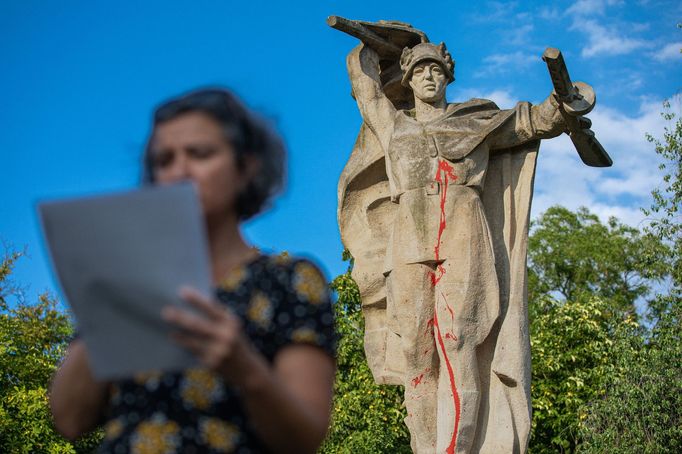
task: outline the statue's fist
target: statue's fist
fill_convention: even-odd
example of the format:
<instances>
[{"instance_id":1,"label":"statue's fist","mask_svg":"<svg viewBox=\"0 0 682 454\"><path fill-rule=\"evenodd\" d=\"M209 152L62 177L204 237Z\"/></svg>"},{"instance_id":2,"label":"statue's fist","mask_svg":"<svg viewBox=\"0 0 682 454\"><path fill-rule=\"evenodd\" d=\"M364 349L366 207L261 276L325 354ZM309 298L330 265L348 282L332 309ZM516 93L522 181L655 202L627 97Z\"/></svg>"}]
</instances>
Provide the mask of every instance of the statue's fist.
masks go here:
<instances>
[{"instance_id":1,"label":"statue's fist","mask_svg":"<svg viewBox=\"0 0 682 454\"><path fill-rule=\"evenodd\" d=\"M547 138L556 137L566 130L566 124L555 96L551 93L542 103L531 108L532 123L538 135L542 138Z\"/></svg>"}]
</instances>

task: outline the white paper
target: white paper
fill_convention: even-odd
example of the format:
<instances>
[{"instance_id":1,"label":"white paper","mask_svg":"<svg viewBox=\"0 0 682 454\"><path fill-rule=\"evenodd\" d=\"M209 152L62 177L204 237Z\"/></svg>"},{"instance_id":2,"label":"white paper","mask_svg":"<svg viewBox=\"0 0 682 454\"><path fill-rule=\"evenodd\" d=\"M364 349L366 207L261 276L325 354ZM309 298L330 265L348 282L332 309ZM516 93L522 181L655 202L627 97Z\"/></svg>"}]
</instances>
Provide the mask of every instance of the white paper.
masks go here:
<instances>
[{"instance_id":1,"label":"white paper","mask_svg":"<svg viewBox=\"0 0 682 454\"><path fill-rule=\"evenodd\" d=\"M192 355L168 339L172 328L160 316L162 308L170 304L187 306L178 296L179 286L190 285L206 295L211 295L211 276L202 214L196 191L190 183L178 185L147 188L127 193L44 203L39 206L44 231L55 268L64 294L75 315L79 333L86 345L94 375L101 380L128 377L135 373L150 370L179 370L196 364Z\"/></svg>"}]
</instances>

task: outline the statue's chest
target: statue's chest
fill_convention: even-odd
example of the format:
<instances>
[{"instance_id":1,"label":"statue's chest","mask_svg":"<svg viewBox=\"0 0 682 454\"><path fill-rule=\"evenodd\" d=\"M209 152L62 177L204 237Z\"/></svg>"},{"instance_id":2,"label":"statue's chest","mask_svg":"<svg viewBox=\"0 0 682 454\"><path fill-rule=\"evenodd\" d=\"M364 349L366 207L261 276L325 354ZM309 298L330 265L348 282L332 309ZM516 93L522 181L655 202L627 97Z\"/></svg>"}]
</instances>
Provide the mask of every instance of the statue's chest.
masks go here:
<instances>
[{"instance_id":1,"label":"statue's chest","mask_svg":"<svg viewBox=\"0 0 682 454\"><path fill-rule=\"evenodd\" d=\"M487 160L487 148L479 146L484 139L471 122L464 118L447 118L437 122L423 123L414 120L400 113L396 119L395 125L388 152L389 164L398 187L404 190L425 186L434 181L442 168L441 161L445 160L452 170L451 174L457 176L448 183L467 184L472 169L480 167L478 161Z\"/></svg>"}]
</instances>

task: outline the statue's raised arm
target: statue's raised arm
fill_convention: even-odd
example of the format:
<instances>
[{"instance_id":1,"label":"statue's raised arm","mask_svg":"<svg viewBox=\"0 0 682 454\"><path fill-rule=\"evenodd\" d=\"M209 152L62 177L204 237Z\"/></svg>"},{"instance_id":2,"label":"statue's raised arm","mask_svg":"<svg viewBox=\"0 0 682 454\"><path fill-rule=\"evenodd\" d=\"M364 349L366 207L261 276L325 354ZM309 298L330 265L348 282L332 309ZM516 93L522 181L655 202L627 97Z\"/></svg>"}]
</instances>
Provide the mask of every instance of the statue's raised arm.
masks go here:
<instances>
[{"instance_id":1,"label":"statue's raised arm","mask_svg":"<svg viewBox=\"0 0 682 454\"><path fill-rule=\"evenodd\" d=\"M347 67L352 87L352 91L364 121L379 140L383 150L387 150L393 130L396 109L384 92L381 83L379 54L373 49L361 43L351 51L347 58Z\"/></svg>"}]
</instances>

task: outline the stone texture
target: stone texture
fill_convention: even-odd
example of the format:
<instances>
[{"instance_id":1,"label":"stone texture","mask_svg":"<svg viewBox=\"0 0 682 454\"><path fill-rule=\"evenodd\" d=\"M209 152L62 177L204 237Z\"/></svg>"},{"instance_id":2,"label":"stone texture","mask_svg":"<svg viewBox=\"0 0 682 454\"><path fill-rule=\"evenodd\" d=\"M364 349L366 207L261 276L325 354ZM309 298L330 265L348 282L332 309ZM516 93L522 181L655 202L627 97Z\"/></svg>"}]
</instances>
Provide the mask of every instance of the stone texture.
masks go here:
<instances>
[{"instance_id":1,"label":"stone texture","mask_svg":"<svg viewBox=\"0 0 682 454\"><path fill-rule=\"evenodd\" d=\"M529 216L536 157L540 139L554 137L566 130L565 113L553 95L537 107L521 101L514 109L501 110L491 101L479 99L447 104L444 89L454 78L454 63L445 46L430 44L425 34L401 22L369 23L330 18L329 24L363 40L346 58L354 96L363 119L357 141L339 181L339 224L344 244L356 259L353 275L360 289L365 319L365 349L376 383L404 385L412 449L416 452L498 453L525 452L530 428L530 357L526 289L526 252Z\"/></svg>"}]
</instances>

